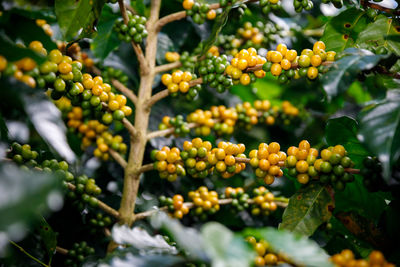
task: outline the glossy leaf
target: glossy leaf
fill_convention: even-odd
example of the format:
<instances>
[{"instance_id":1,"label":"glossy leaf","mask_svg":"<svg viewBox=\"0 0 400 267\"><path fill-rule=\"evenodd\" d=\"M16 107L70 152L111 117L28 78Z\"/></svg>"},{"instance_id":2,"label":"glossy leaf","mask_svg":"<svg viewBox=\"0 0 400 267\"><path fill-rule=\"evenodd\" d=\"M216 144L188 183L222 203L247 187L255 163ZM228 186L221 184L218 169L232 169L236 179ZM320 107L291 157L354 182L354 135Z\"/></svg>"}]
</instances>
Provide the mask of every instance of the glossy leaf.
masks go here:
<instances>
[{"instance_id":1,"label":"glossy leaf","mask_svg":"<svg viewBox=\"0 0 400 267\"><path fill-rule=\"evenodd\" d=\"M397 161L400 155L400 90L389 90L385 99L367 107L360 113L360 125L358 139L372 152L377 156L382 163L384 178L387 182L391 176L391 168L393 163Z\"/></svg>"},{"instance_id":2,"label":"glossy leaf","mask_svg":"<svg viewBox=\"0 0 400 267\"><path fill-rule=\"evenodd\" d=\"M325 132L328 145L333 146L339 144L344 146L348 152L348 156L356 163L356 167L361 167L362 159L370 154L369 153L357 138L358 128L358 123L353 119L349 117L342 117L331 119L327 121ZM338 135L338 129L341 132Z\"/></svg>"},{"instance_id":3,"label":"glossy leaf","mask_svg":"<svg viewBox=\"0 0 400 267\"><path fill-rule=\"evenodd\" d=\"M152 223L153 227L157 228L161 228L168 232L174 239L178 246L190 254L192 259L197 259L207 261L208 259L207 255L205 251L205 246L204 241L200 233L193 228L186 227L181 224L178 220L169 218L165 213L160 212L152 217Z\"/></svg>"},{"instance_id":4,"label":"glossy leaf","mask_svg":"<svg viewBox=\"0 0 400 267\"><path fill-rule=\"evenodd\" d=\"M326 45L326 50L332 50L338 52L342 51L349 47L353 46L358 37L359 33L364 30L368 23L368 18L365 11L353 7L346 10L331 19L327 24L325 28L324 33L321 39Z\"/></svg>"},{"instance_id":5,"label":"glossy leaf","mask_svg":"<svg viewBox=\"0 0 400 267\"><path fill-rule=\"evenodd\" d=\"M224 226L215 222L211 222L204 225L201 230L201 234L203 238L205 246L206 251L209 256L212 260L212 266L225 267L233 267L250 266L254 258L255 254L245 242L243 238L239 236L235 236L234 233Z\"/></svg>"},{"instance_id":6,"label":"glossy leaf","mask_svg":"<svg viewBox=\"0 0 400 267\"><path fill-rule=\"evenodd\" d=\"M60 180L53 176L40 172L23 171L13 164L0 164L0 217L2 218L0 221L0 231L8 231L16 227L20 227L27 223L33 218L37 216L38 212L42 212L51 208L59 208L58 204L51 201L63 201L59 190Z\"/></svg>"},{"instance_id":7,"label":"glossy leaf","mask_svg":"<svg viewBox=\"0 0 400 267\"><path fill-rule=\"evenodd\" d=\"M284 229L300 234L308 236L312 235L317 228L323 223L329 221L332 215L332 211L334 207L334 204L332 199L326 188L317 183L311 183L310 185L303 187L299 190L290 198L289 203L283 214L282 222L279 226L279 229Z\"/></svg>"},{"instance_id":8,"label":"glossy leaf","mask_svg":"<svg viewBox=\"0 0 400 267\"><path fill-rule=\"evenodd\" d=\"M329 257L321 247L314 241L306 237L283 230L279 230L269 227L265 229L249 229L244 232L245 236L250 235L266 240L274 252L281 253L297 266L322 267L333 267L332 263L329 261Z\"/></svg>"},{"instance_id":9,"label":"glossy leaf","mask_svg":"<svg viewBox=\"0 0 400 267\"><path fill-rule=\"evenodd\" d=\"M61 117L61 113L54 104L49 101L45 95L39 93L32 95L22 95L25 106L25 110L29 118L37 131L40 135L58 154L69 162L75 161L75 155L69 146L66 139L66 128ZM18 82L19 86L24 86L24 85Z\"/></svg>"},{"instance_id":10,"label":"glossy leaf","mask_svg":"<svg viewBox=\"0 0 400 267\"><path fill-rule=\"evenodd\" d=\"M60 29L66 41L70 41L76 38L80 31L84 31L88 33L83 36L81 34L80 39L86 36L91 32L87 29L94 31L94 27L100 17L101 11L105 2L104 0L55 0L55 11Z\"/></svg>"},{"instance_id":11,"label":"glossy leaf","mask_svg":"<svg viewBox=\"0 0 400 267\"><path fill-rule=\"evenodd\" d=\"M382 14L377 17L375 22L368 25L359 35L358 39L356 40L356 44L360 45L360 47L364 47L373 46L373 47L384 46L397 55L400 55L400 44L399 40L400 36L400 28L399 24L396 20L387 17ZM386 36L391 36L387 39Z\"/></svg>"},{"instance_id":12,"label":"glossy leaf","mask_svg":"<svg viewBox=\"0 0 400 267\"><path fill-rule=\"evenodd\" d=\"M110 52L117 48L120 42L115 31L113 31L114 24L119 16L113 13L111 7L105 5L102 12L99 22L97 26L98 32L96 36L93 40L91 44L91 49L96 57L102 60L108 56Z\"/></svg>"},{"instance_id":13,"label":"glossy leaf","mask_svg":"<svg viewBox=\"0 0 400 267\"><path fill-rule=\"evenodd\" d=\"M381 59L387 57L384 55L376 55L369 51L362 49L350 48L345 51L344 57L333 63L328 72L322 77L321 81L328 100L331 100L332 98L337 96L341 93L345 92L349 87L356 79L359 73L364 70L368 70L374 67Z\"/></svg>"},{"instance_id":14,"label":"glossy leaf","mask_svg":"<svg viewBox=\"0 0 400 267\"><path fill-rule=\"evenodd\" d=\"M51 227L43 217L42 220L39 226L39 234L41 237L42 242L43 242L46 249L47 254L50 260L50 263L52 258L55 253L55 251L57 243L57 233L55 233Z\"/></svg>"},{"instance_id":15,"label":"glossy leaf","mask_svg":"<svg viewBox=\"0 0 400 267\"><path fill-rule=\"evenodd\" d=\"M25 48L18 46L9 39L4 33L0 33L0 46L2 50L1 51L2 55L6 57L8 61L16 61L25 57L30 57L38 63L42 63L45 61L45 57L27 48Z\"/></svg>"}]
</instances>

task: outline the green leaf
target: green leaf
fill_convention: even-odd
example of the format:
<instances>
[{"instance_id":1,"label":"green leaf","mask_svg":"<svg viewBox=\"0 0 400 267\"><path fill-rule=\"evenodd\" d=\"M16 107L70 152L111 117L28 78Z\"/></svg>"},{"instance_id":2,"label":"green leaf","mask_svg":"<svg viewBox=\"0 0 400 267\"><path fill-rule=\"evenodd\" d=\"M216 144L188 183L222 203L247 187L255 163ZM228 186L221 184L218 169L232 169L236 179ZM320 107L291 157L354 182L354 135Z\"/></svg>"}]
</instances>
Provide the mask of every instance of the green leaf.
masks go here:
<instances>
[{"instance_id":1,"label":"green leaf","mask_svg":"<svg viewBox=\"0 0 400 267\"><path fill-rule=\"evenodd\" d=\"M387 94L386 98L365 108L360 114L359 119L360 125L358 139L372 152L377 155L383 166L384 179L387 181L390 179L392 166L398 159L400 155L400 90L389 90Z\"/></svg>"},{"instance_id":2,"label":"green leaf","mask_svg":"<svg viewBox=\"0 0 400 267\"><path fill-rule=\"evenodd\" d=\"M300 236L287 231L278 230L274 228L269 227L265 229L248 229L243 233L246 235L251 235L266 240L269 244L274 252L287 256L288 259L297 266L322 267L333 267L332 263L329 261L329 257L321 247L314 241L303 236Z\"/></svg>"},{"instance_id":3,"label":"green leaf","mask_svg":"<svg viewBox=\"0 0 400 267\"><path fill-rule=\"evenodd\" d=\"M105 5L102 12L99 22L97 26L98 32L91 44L91 49L96 57L102 60L108 56L110 52L117 48L120 42L115 31L113 31L114 24L118 17L118 15L113 13L111 7Z\"/></svg>"},{"instance_id":4,"label":"green leaf","mask_svg":"<svg viewBox=\"0 0 400 267\"><path fill-rule=\"evenodd\" d=\"M57 233L53 231L51 227L43 217L39 226L39 235L40 235L46 249L47 255L48 253L49 260L51 263L52 258L55 253L55 251L57 243Z\"/></svg>"},{"instance_id":5,"label":"green leaf","mask_svg":"<svg viewBox=\"0 0 400 267\"><path fill-rule=\"evenodd\" d=\"M354 182L346 184L345 190L335 192L335 212L344 211L355 211L361 215L371 219L377 222L379 219L386 206L385 198L379 193L370 193L363 184L361 175L356 175Z\"/></svg>"},{"instance_id":6,"label":"green leaf","mask_svg":"<svg viewBox=\"0 0 400 267\"><path fill-rule=\"evenodd\" d=\"M328 72L322 77L321 81L328 100L331 100L332 98L337 96L341 93L345 92L349 87L356 79L359 73L364 70L368 70L374 67L381 59L386 57L386 55L376 55L369 51L362 49L350 48L344 51L344 57L333 63Z\"/></svg>"},{"instance_id":7,"label":"green leaf","mask_svg":"<svg viewBox=\"0 0 400 267\"><path fill-rule=\"evenodd\" d=\"M79 36L82 38L90 35L91 32L94 32L94 27L98 20L100 16L105 0L55 0L55 10L59 26L65 40L70 41L77 37L78 33L83 30L86 34Z\"/></svg>"},{"instance_id":8,"label":"green leaf","mask_svg":"<svg viewBox=\"0 0 400 267\"><path fill-rule=\"evenodd\" d=\"M337 118L331 119L327 121L325 132L328 145L333 146L339 144L344 146L348 152L348 156L356 163L356 167L362 167L362 161L365 157L369 155L368 151L366 149L357 138L358 127L358 123L353 119L346 116Z\"/></svg>"},{"instance_id":9,"label":"green leaf","mask_svg":"<svg viewBox=\"0 0 400 267\"><path fill-rule=\"evenodd\" d=\"M35 217L41 212L45 211L49 209L54 210L60 208L59 204L62 203L62 197L59 190L60 184L60 180L53 176L40 172L24 171L20 169L13 164L0 164L0 218L0 231L8 231L19 225L27 223Z\"/></svg>"},{"instance_id":10,"label":"green leaf","mask_svg":"<svg viewBox=\"0 0 400 267\"><path fill-rule=\"evenodd\" d=\"M44 62L46 59L44 56L37 53L27 48L25 48L18 46L10 40L7 36L2 33L0 33L0 46L2 50L2 55L6 57L8 61L16 61L25 57L30 57L34 60L39 64Z\"/></svg>"},{"instance_id":11,"label":"green leaf","mask_svg":"<svg viewBox=\"0 0 400 267\"><path fill-rule=\"evenodd\" d=\"M215 42L217 37L226 23L227 23L229 13L233 6L229 5L228 6L224 8L222 13L220 15L219 14L215 20L212 31L208 39L203 42L202 45L203 45L201 55L204 55Z\"/></svg>"},{"instance_id":12,"label":"green leaf","mask_svg":"<svg viewBox=\"0 0 400 267\"><path fill-rule=\"evenodd\" d=\"M9 140L8 135L8 129L3 116L0 112L0 140L4 141L8 141Z\"/></svg>"},{"instance_id":13,"label":"green leaf","mask_svg":"<svg viewBox=\"0 0 400 267\"><path fill-rule=\"evenodd\" d=\"M206 251L212 260L212 266L233 267L250 266L252 261L254 260L255 253L251 249L245 242L241 236L237 236L231 231L227 228L221 224L215 222L211 222L204 225L201 230L201 234L203 238L205 246Z\"/></svg>"},{"instance_id":14,"label":"green leaf","mask_svg":"<svg viewBox=\"0 0 400 267\"><path fill-rule=\"evenodd\" d=\"M145 16L145 5L143 0L134 0L136 1L131 1L131 3L133 6L134 10L138 12L139 15L144 16Z\"/></svg>"},{"instance_id":15,"label":"green leaf","mask_svg":"<svg viewBox=\"0 0 400 267\"><path fill-rule=\"evenodd\" d=\"M400 44L399 40L400 36L400 28L398 21L392 19L385 16L386 15L381 14L377 18L375 22L368 25L359 35L356 41L356 44L363 48L373 46L371 47L383 46L387 47L389 50L397 55L400 55ZM385 37L389 35L389 39Z\"/></svg>"},{"instance_id":16,"label":"green leaf","mask_svg":"<svg viewBox=\"0 0 400 267\"><path fill-rule=\"evenodd\" d=\"M355 41L358 37L358 34L363 30L364 30L368 23L368 18L365 11L353 7L346 10L331 19L327 24L325 28L324 33L321 39L326 45L326 50L332 50L338 52L342 51L347 48L353 46Z\"/></svg>"},{"instance_id":17,"label":"green leaf","mask_svg":"<svg viewBox=\"0 0 400 267\"><path fill-rule=\"evenodd\" d=\"M157 46L156 59L158 64L162 64L165 60L165 53L169 51L175 51L175 47L172 41L167 34L161 32L161 33L158 34L158 39Z\"/></svg>"},{"instance_id":18,"label":"green leaf","mask_svg":"<svg viewBox=\"0 0 400 267\"><path fill-rule=\"evenodd\" d=\"M279 225L279 229L284 229L292 231L292 232L308 236L312 235L317 228L323 223L329 221L332 215L331 209L333 211L334 204L332 199L326 188L317 183L311 183L310 185L303 187L299 190L290 198L289 203L283 214L282 223Z\"/></svg>"}]
</instances>

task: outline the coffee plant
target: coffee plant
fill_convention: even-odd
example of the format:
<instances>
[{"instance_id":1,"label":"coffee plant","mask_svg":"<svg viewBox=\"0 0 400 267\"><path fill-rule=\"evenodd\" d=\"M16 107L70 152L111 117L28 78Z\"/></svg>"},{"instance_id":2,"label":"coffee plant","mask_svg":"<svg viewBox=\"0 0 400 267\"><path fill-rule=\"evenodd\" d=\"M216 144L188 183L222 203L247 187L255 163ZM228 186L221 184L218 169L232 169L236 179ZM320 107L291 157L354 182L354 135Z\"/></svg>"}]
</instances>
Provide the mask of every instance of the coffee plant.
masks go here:
<instances>
[{"instance_id":1,"label":"coffee plant","mask_svg":"<svg viewBox=\"0 0 400 267\"><path fill-rule=\"evenodd\" d=\"M400 264L397 227L400 223L400 12L398 1L287 0L151 1L95 0L16 1L4 0L0 5L0 266L284 266L386 266Z\"/></svg>"}]
</instances>

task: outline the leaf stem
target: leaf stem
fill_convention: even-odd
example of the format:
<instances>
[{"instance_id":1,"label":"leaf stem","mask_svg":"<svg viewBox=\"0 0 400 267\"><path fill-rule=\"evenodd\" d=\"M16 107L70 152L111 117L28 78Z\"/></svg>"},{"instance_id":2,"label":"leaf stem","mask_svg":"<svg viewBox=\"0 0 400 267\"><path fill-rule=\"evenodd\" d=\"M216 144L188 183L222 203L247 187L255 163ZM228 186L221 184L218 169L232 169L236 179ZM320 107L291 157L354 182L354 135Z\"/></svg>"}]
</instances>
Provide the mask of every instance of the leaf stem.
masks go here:
<instances>
[{"instance_id":1,"label":"leaf stem","mask_svg":"<svg viewBox=\"0 0 400 267\"><path fill-rule=\"evenodd\" d=\"M45 267L49 267L50 266L46 264L41 261L29 253L23 248L17 244L13 241L10 240L10 243L16 247L23 253L33 260Z\"/></svg>"}]
</instances>

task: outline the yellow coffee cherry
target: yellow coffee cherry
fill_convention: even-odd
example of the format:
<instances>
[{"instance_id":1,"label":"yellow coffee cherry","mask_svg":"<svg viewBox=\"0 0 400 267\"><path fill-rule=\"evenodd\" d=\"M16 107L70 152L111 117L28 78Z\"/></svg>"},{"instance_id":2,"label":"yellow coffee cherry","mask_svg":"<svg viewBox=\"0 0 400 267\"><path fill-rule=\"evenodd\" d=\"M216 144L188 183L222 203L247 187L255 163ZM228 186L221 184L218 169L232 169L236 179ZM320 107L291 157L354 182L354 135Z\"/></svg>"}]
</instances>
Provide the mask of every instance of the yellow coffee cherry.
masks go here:
<instances>
[{"instance_id":1,"label":"yellow coffee cherry","mask_svg":"<svg viewBox=\"0 0 400 267\"><path fill-rule=\"evenodd\" d=\"M314 67L309 67L307 71L307 77L312 80L317 78L318 74L318 69Z\"/></svg>"},{"instance_id":2,"label":"yellow coffee cherry","mask_svg":"<svg viewBox=\"0 0 400 267\"><path fill-rule=\"evenodd\" d=\"M213 9L212 9L208 11L206 17L207 15L207 19L210 20L214 20L216 17L216 11Z\"/></svg>"},{"instance_id":3,"label":"yellow coffee cherry","mask_svg":"<svg viewBox=\"0 0 400 267\"><path fill-rule=\"evenodd\" d=\"M287 46L284 44L279 44L276 49L276 51L280 52L282 56L285 56L287 51Z\"/></svg>"},{"instance_id":4,"label":"yellow coffee cherry","mask_svg":"<svg viewBox=\"0 0 400 267\"><path fill-rule=\"evenodd\" d=\"M311 64L313 67L317 67L321 65L322 61L321 57L318 55L313 55L311 58Z\"/></svg>"},{"instance_id":5,"label":"yellow coffee cherry","mask_svg":"<svg viewBox=\"0 0 400 267\"><path fill-rule=\"evenodd\" d=\"M279 76L281 74L282 70L282 68L280 64L278 63L274 63L273 65L272 63L271 69L271 71L270 69L272 75L277 76Z\"/></svg>"}]
</instances>

